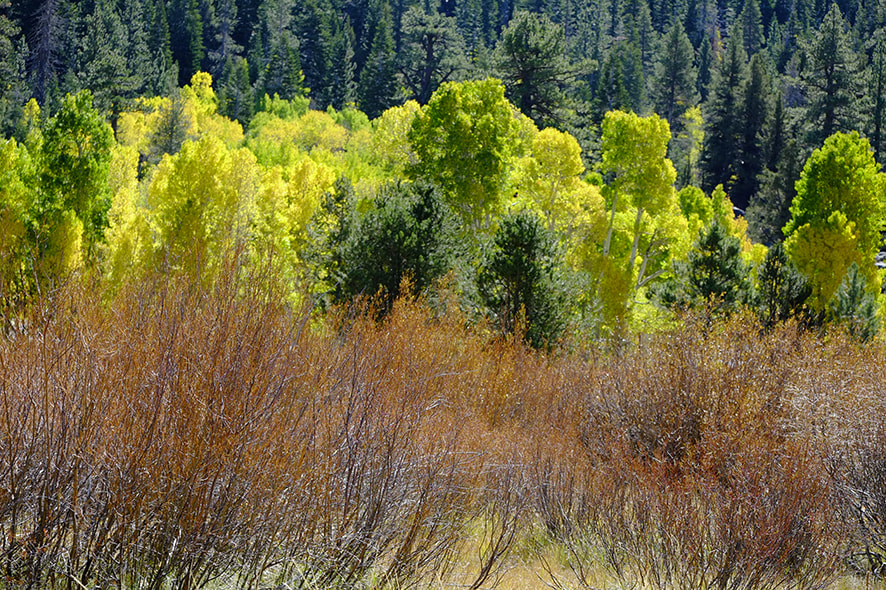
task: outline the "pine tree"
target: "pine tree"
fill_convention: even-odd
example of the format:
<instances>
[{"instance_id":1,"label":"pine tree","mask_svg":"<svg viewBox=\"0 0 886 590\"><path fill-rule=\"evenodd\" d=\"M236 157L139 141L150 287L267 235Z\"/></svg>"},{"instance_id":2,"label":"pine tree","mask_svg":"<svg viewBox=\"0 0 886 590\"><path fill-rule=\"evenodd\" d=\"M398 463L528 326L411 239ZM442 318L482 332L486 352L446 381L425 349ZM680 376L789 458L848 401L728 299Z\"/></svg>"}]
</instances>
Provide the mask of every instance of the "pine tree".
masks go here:
<instances>
[{"instance_id":1,"label":"pine tree","mask_svg":"<svg viewBox=\"0 0 886 590\"><path fill-rule=\"evenodd\" d=\"M349 21L347 19L335 27L330 44L330 61L331 65L328 71L328 76L325 82L323 92L319 92L313 95L322 107L331 106L336 109L340 110L355 103L357 97L356 88L354 54L353 46L354 34Z\"/></svg>"},{"instance_id":2,"label":"pine tree","mask_svg":"<svg viewBox=\"0 0 886 590\"><path fill-rule=\"evenodd\" d=\"M869 66L865 70L867 78L867 94L865 126L868 135L877 161L883 161L883 157L886 153L886 36L880 30L873 41L872 54Z\"/></svg>"},{"instance_id":3,"label":"pine tree","mask_svg":"<svg viewBox=\"0 0 886 590\"><path fill-rule=\"evenodd\" d=\"M504 334L514 334L525 328L525 336L529 344L536 348L553 345L565 327L563 292L556 285L556 271L558 263L558 253L554 237L539 217L526 211L506 216L502 221L486 253L478 274L478 289L487 308Z\"/></svg>"},{"instance_id":4,"label":"pine tree","mask_svg":"<svg viewBox=\"0 0 886 590\"><path fill-rule=\"evenodd\" d=\"M209 51L210 72L216 80L222 75L222 71L227 65L228 60L237 56L242 52L243 47L235 42L234 35L238 20L237 15L237 4L235 0L216 0L217 4L215 12L215 33L213 43L209 46L214 48Z\"/></svg>"},{"instance_id":5,"label":"pine tree","mask_svg":"<svg viewBox=\"0 0 886 590\"><path fill-rule=\"evenodd\" d=\"M522 11L516 14L507 28L503 31L501 40L495 50L497 72L506 85L508 98L526 115L534 120L539 127L555 125L562 118L559 112L563 107L564 98L562 88L575 77L577 71L567 59L563 29L545 16Z\"/></svg>"},{"instance_id":6,"label":"pine tree","mask_svg":"<svg viewBox=\"0 0 886 590\"><path fill-rule=\"evenodd\" d=\"M382 6L382 15L375 27L375 32L368 57L360 76L359 92L361 109L371 118L375 118L388 108L398 103L398 85L390 6L386 1Z\"/></svg>"},{"instance_id":7,"label":"pine tree","mask_svg":"<svg viewBox=\"0 0 886 590\"><path fill-rule=\"evenodd\" d=\"M650 92L656 112L667 119L675 133L679 131L679 120L686 109L694 105L697 99L696 88L696 71L694 65L694 50L679 20L675 20L669 29L660 39L653 68L653 76L650 82Z\"/></svg>"},{"instance_id":8,"label":"pine tree","mask_svg":"<svg viewBox=\"0 0 886 590\"><path fill-rule=\"evenodd\" d=\"M229 56L218 83L219 112L223 115L236 120L246 127L254 114L255 97L249 77L249 67L246 59L241 57L233 58ZM298 83L302 80L299 69Z\"/></svg>"},{"instance_id":9,"label":"pine tree","mask_svg":"<svg viewBox=\"0 0 886 590\"><path fill-rule=\"evenodd\" d=\"M602 120L604 113L613 110L628 110L632 108L631 99L625 84L620 49L624 42L612 46L598 76L595 94L595 103L598 121Z\"/></svg>"},{"instance_id":10,"label":"pine tree","mask_svg":"<svg viewBox=\"0 0 886 590\"><path fill-rule=\"evenodd\" d=\"M151 62L150 72L147 82L149 91L153 94L167 94L177 87L178 77L178 67L173 58L169 25L165 0L149 0L149 10L150 20L147 41Z\"/></svg>"},{"instance_id":11,"label":"pine tree","mask_svg":"<svg viewBox=\"0 0 886 590\"><path fill-rule=\"evenodd\" d=\"M60 58L59 54L65 29L67 24L62 16L64 0L43 0L35 17L35 23L28 41L30 48L28 69L31 76L34 97L41 105L45 104L50 88L56 83L57 69Z\"/></svg>"},{"instance_id":12,"label":"pine tree","mask_svg":"<svg viewBox=\"0 0 886 590\"><path fill-rule=\"evenodd\" d=\"M168 15L170 26L172 55L179 66L179 86L188 83L193 75L201 69L205 54L203 21L198 0L171 0L169 5L170 9Z\"/></svg>"},{"instance_id":13,"label":"pine tree","mask_svg":"<svg viewBox=\"0 0 886 590\"><path fill-rule=\"evenodd\" d=\"M297 17L297 27L301 62L305 80L305 84L315 99L324 91L332 65L331 50L332 33L327 0L305 0L301 5Z\"/></svg>"},{"instance_id":14,"label":"pine tree","mask_svg":"<svg viewBox=\"0 0 886 590\"><path fill-rule=\"evenodd\" d=\"M740 109L738 113L739 123L739 141L737 162L735 169L737 179L730 192L730 196L735 206L743 211L747 208L758 187L758 177L765 165L765 157L762 134L769 115L769 97L771 93L771 84L762 53L758 53L751 59L747 80L743 83Z\"/></svg>"},{"instance_id":15,"label":"pine tree","mask_svg":"<svg viewBox=\"0 0 886 590\"><path fill-rule=\"evenodd\" d=\"M758 314L764 326L770 328L776 324L787 320L798 315L802 312L804 303L812 292L804 276L797 269L785 251L783 244L779 242L775 244L768 250L765 258L757 271L757 282L759 296L757 306Z\"/></svg>"},{"instance_id":16,"label":"pine tree","mask_svg":"<svg viewBox=\"0 0 886 590\"><path fill-rule=\"evenodd\" d=\"M435 90L442 84L459 78L462 71L466 68L464 43L457 29L455 20L435 13L428 13L417 7L413 7L403 16L402 29L402 47L398 57L398 68L411 98L422 104L426 104Z\"/></svg>"},{"instance_id":17,"label":"pine tree","mask_svg":"<svg viewBox=\"0 0 886 590\"><path fill-rule=\"evenodd\" d=\"M6 81L0 88L0 136L10 137L12 128L20 117L20 110L26 99L24 80L26 75L25 66L25 59L27 52L27 47L18 25L4 14L0 12L0 79ZM9 6L8 0L0 0L0 11L6 10Z\"/></svg>"},{"instance_id":18,"label":"pine tree","mask_svg":"<svg viewBox=\"0 0 886 590\"><path fill-rule=\"evenodd\" d=\"M714 222L702 231L689 253L686 261L675 264L674 277L653 287L651 291L653 300L666 307L676 308L711 305L714 311L729 312L746 303L752 302L754 294L749 267L741 257L741 245L739 239L730 235L718 221Z\"/></svg>"},{"instance_id":19,"label":"pine tree","mask_svg":"<svg viewBox=\"0 0 886 590\"><path fill-rule=\"evenodd\" d=\"M758 178L758 189L752 198L746 213L748 224L748 234L756 242L771 245L782 241L784 237L782 229L791 217L790 208L796 195L795 184L800 175L803 164L798 139L792 138L787 140L785 146L780 152L776 167L766 167Z\"/></svg>"},{"instance_id":20,"label":"pine tree","mask_svg":"<svg viewBox=\"0 0 886 590\"><path fill-rule=\"evenodd\" d=\"M472 54L476 53L485 43L486 39L484 34L482 5L480 0L463 0L457 4L456 17L457 27L460 34L464 40L468 52Z\"/></svg>"},{"instance_id":21,"label":"pine tree","mask_svg":"<svg viewBox=\"0 0 886 590\"><path fill-rule=\"evenodd\" d=\"M697 55L697 67L696 88L701 101L707 101L709 87L714 66L714 58L711 39L706 34L700 43Z\"/></svg>"},{"instance_id":22,"label":"pine tree","mask_svg":"<svg viewBox=\"0 0 886 590\"><path fill-rule=\"evenodd\" d=\"M73 85L75 90L90 89L93 94L93 106L105 115L110 114L113 120L122 107L122 101L127 98L134 98L144 82L132 74L126 59L127 33L120 16L110 0L97 0L91 14L86 15L78 39L78 49L73 74L76 79Z\"/></svg>"},{"instance_id":23,"label":"pine tree","mask_svg":"<svg viewBox=\"0 0 886 590\"><path fill-rule=\"evenodd\" d=\"M170 98L169 104L160 111L159 123L149 139L149 161L156 164L164 154L174 155L179 152L185 141L189 138L188 134L191 124L191 120L185 108L185 102L180 92L177 88Z\"/></svg>"},{"instance_id":24,"label":"pine tree","mask_svg":"<svg viewBox=\"0 0 886 590\"><path fill-rule=\"evenodd\" d=\"M741 28L746 54L751 57L757 53L763 46L765 41L760 4L759 0L746 0L743 8L738 18L738 23Z\"/></svg>"},{"instance_id":25,"label":"pine tree","mask_svg":"<svg viewBox=\"0 0 886 590\"><path fill-rule=\"evenodd\" d=\"M298 43L285 29L277 37L270 49L270 55L264 68L256 84L259 96L267 95L271 96L278 95L286 100L305 95L304 80L298 49Z\"/></svg>"},{"instance_id":26,"label":"pine tree","mask_svg":"<svg viewBox=\"0 0 886 590\"><path fill-rule=\"evenodd\" d=\"M832 320L845 326L851 336L859 341L864 342L871 340L879 330L879 319L877 315L877 305L876 296L867 287L867 281L857 264L853 262L833 298L829 303L829 314Z\"/></svg>"},{"instance_id":27,"label":"pine tree","mask_svg":"<svg viewBox=\"0 0 886 590\"><path fill-rule=\"evenodd\" d=\"M806 66L801 73L801 80L808 104L806 112L806 144L814 148L819 146L836 131L847 131L853 128L857 111L855 100L858 60L851 47L845 23L839 8L835 3L824 19L817 35L802 45L806 58Z\"/></svg>"},{"instance_id":28,"label":"pine tree","mask_svg":"<svg viewBox=\"0 0 886 590\"><path fill-rule=\"evenodd\" d=\"M719 184L730 185L732 178L737 172L739 138L741 130L736 116L741 100L741 85L746 76L746 59L740 30L734 29L729 39L726 54L714 73L708 100L703 109L705 124L705 142L701 160L702 186L706 191L710 191Z\"/></svg>"}]
</instances>

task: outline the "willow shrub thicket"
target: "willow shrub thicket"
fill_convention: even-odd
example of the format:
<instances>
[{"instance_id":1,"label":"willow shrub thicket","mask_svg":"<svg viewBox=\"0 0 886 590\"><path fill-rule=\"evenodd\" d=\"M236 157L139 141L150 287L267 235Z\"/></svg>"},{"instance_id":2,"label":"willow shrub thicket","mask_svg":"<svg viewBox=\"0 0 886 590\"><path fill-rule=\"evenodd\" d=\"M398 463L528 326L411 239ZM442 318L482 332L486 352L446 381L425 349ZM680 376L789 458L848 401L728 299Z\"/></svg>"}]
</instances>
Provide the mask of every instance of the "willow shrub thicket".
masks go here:
<instances>
[{"instance_id":1,"label":"willow shrub thicket","mask_svg":"<svg viewBox=\"0 0 886 590\"><path fill-rule=\"evenodd\" d=\"M420 300L399 299L381 323L359 309L339 308L318 327L307 311L293 310L262 282L229 264L216 285L159 276L103 302L94 285L75 281L35 301L16 332L0 341L0 545L2 574L8 587L112 585L128 588L258 587L273 584L314 587L409 586L446 582L478 587L495 579L497 568L517 557L542 560L549 583L694 588L815 588L852 566L879 574L883 557L882 436L886 411L880 389L885 357L879 343L862 348L837 334L823 340L789 323L765 332L747 315L715 323L689 315L679 327L648 336L619 355L544 356L514 340L491 339L467 325L457 309L435 317Z\"/></svg>"}]
</instances>

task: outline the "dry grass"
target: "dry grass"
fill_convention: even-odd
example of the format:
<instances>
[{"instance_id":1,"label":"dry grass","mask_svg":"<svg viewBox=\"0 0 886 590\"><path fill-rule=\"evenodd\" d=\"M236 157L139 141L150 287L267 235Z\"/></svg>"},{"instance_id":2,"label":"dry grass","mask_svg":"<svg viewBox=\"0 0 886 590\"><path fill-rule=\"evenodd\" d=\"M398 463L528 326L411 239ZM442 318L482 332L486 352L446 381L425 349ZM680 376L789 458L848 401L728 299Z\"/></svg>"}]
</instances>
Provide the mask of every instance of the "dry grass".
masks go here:
<instances>
[{"instance_id":1,"label":"dry grass","mask_svg":"<svg viewBox=\"0 0 886 590\"><path fill-rule=\"evenodd\" d=\"M19 329L0 344L0 587L21 588L380 587L461 587L818 588L830 584L851 563L873 580L886 557L884 358L879 348L860 348L837 335L824 340L789 326L765 334L743 317L701 331L690 317L680 329L650 337L616 355L543 356L513 342L491 339L454 313L436 319L417 301L401 300L382 324L355 310L337 310L320 322L306 310L290 310L265 283L232 272L211 288L167 277L144 282L103 301L100 290L75 283L35 303Z\"/></svg>"}]
</instances>

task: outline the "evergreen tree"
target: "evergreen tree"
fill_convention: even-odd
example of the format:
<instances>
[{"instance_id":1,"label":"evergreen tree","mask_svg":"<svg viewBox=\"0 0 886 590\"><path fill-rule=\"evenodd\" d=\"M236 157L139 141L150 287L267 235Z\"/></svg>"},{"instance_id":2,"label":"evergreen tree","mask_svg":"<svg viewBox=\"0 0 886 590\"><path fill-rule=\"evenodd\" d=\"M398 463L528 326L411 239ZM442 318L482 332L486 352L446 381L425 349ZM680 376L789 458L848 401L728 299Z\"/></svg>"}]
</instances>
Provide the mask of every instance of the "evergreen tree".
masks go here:
<instances>
[{"instance_id":1,"label":"evergreen tree","mask_svg":"<svg viewBox=\"0 0 886 590\"><path fill-rule=\"evenodd\" d=\"M287 30L283 30L277 36L270 50L270 55L264 68L260 75L256 85L260 96L267 95L271 96L278 95L283 99L290 100L295 96L305 96L304 81L298 49L298 43Z\"/></svg>"},{"instance_id":2,"label":"evergreen tree","mask_svg":"<svg viewBox=\"0 0 886 590\"><path fill-rule=\"evenodd\" d=\"M694 66L694 50L679 20L675 20L669 29L660 39L653 68L653 76L650 82L650 93L655 111L668 120L675 133L679 131L679 121L686 109L694 105L697 98L696 87L696 70Z\"/></svg>"},{"instance_id":3,"label":"evergreen tree","mask_svg":"<svg viewBox=\"0 0 886 590\"><path fill-rule=\"evenodd\" d=\"M802 46L807 60L801 75L801 80L808 104L806 115L806 144L814 148L819 146L836 131L847 131L852 129L856 118L855 90L857 71L857 59L851 47L845 23L838 7L835 3L825 17L817 34Z\"/></svg>"},{"instance_id":4,"label":"evergreen tree","mask_svg":"<svg viewBox=\"0 0 886 590\"><path fill-rule=\"evenodd\" d=\"M399 89L396 66L396 58L392 30L392 21L389 3L383 2L381 17L376 25L370 51L360 77L359 92L361 109L372 119L380 115L383 111L399 102Z\"/></svg>"},{"instance_id":5,"label":"evergreen tree","mask_svg":"<svg viewBox=\"0 0 886 590\"><path fill-rule=\"evenodd\" d=\"M429 13L418 7L413 7L403 16L402 31L403 38L401 51L398 57L399 70L410 96L421 104L426 104L435 90L443 83L459 79L466 66L463 40L458 33L454 19L434 13Z\"/></svg>"},{"instance_id":6,"label":"evergreen tree","mask_svg":"<svg viewBox=\"0 0 886 590\"><path fill-rule=\"evenodd\" d=\"M597 112L597 120L601 120L606 112L613 110L632 110L631 99L626 86L622 66L622 58L619 50L623 42L613 46L609 52L598 77L595 95L595 104Z\"/></svg>"},{"instance_id":7,"label":"evergreen tree","mask_svg":"<svg viewBox=\"0 0 886 590\"><path fill-rule=\"evenodd\" d=\"M324 91L332 66L332 55L331 51L332 37L328 0L304 0L297 15L297 25L300 57L306 86L315 98Z\"/></svg>"},{"instance_id":8,"label":"evergreen tree","mask_svg":"<svg viewBox=\"0 0 886 590\"><path fill-rule=\"evenodd\" d=\"M696 88L701 101L706 101L708 96L708 92L714 66L714 58L711 39L706 35L701 41L697 55L697 67Z\"/></svg>"},{"instance_id":9,"label":"evergreen tree","mask_svg":"<svg viewBox=\"0 0 886 590\"><path fill-rule=\"evenodd\" d=\"M126 98L133 98L144 81L138 79L130 72L124 52L127 45L127 34L119 15L110 0L97 0L91 14L86 15L79 38L79 45L73 73L76 79L73 85L76 90L89 89L93 94L93 104L100 112L111 115L113 120L117 113L121 111L122 101Z\"/></svg>"},{"instance_id":10,"label":"evergreen tree","mask_svg":"<svg viewBox=\"0 0 886 590\"><path fill-rule=\"evenodd\" d=\"M768 118L770 106L768 98L771 92L771 85L762 53L757 53L751 60L748 77L742 86L741 102L738 113L739 123L739 141L737 163L735 168L736 180L729 195L735 206L745 212L758 187L758 177L765 166L765 157L762 134Z\"/></svg>"},{"instance_id":11,"label":"evergreen tree","mask_svg":"<svg viewBox=\"0 0 886 590\"><path fill-rule=\"evenodd\" d=\"M760 0L746 0L743 8L738 18L738 22L741 29L745 50L747 55L753 57L763 46L765 41L760 4Z\"/></svg>"},{"instance_id":12,"label":"evergreen tree","mask_svg":"<svg viewBox=\"0 0 886 590\"><path fill-rule=\"evenodd\" d=\"M486 253L478 274L478 289L485 305L504 334L513 334L524 328L527 342L536 348L553 346L565 326L563 292L556 284L558 257L555 238L537 215L525 211L504 216Z\"/></svg>"},{"instance_id":13,"label":"evergreen tree","mask_svg":"<svg viewBox=\"0 0 886 590\"><path fill-rule=\"evenodd\" d=\"M740 30L734 29L729 39L726 54L714 73L708 100L703 109L705 124L705 142L701 158L702 186L706 191L710 191L720 183L731 187L731 180L737 171L739 139L741 131L737 115L741 99L741 85L746 76L746 59Z\"/></svg>"},{"instance_id":14,"label":"evergreen tree","mask_svg":"<svg viewBox=\"0 0 886 590\"><path fill-rule=\"evenodd\" d=\"M57 81L57 70L60 58L59 54L66 25L63 15L63 0L43 0L35 16L35 25L32 29L28 41L30 48L28 68L30 74L34 97L42 106L45 102L50 89Z\"/></svg>"},{"instance_id":15,"label":"evergreen tree","mask_svg":"<svg viewBox=\"0 0 886 590\"><path fill-rule=\"evenodd\" d=\"M133 0L120 5L120 16L126 39L123 52L126 60L126 67L134 85L132 96L154 94L154 62L149 43L153 8L149 0Z\"/></svg>"},{"instance_id":16,"label":"evergreen tree","mask_svg":"<svg viewBox=\"0 0 886 590\"><path fill-rule=\"evenodd\" d=\"M859 341L864 342L871 340L879 330L879 319L877 315L877 307L876 296L867 287L867 281L857 264L853 263L849 268L833 298L829 303L829 315L832 320L845 326L851 336Z\"/></svg>"},{"instance_id":17,"label":"evergreen tree","mask_svg":"<svg viewBox=\"0 0 886 590\"><path fill-rule=\"evenodd\" d=\"M790 218L790 208L796 195L795 184L800 175L803 163L797 138L790 138L781 151L776 167L771 168L767 167L761 174L758 180L759 187L746 211L748 223L748 234L754 241L769 245L781 242L784 238L783 228Z\"/></svg>"},{"instance_id":18,"label":"evergreen tree","mask_svg":"<svg viewBox=\"0 0 886 590\"><path fill-rule=\"evenodd\" d=\"M340 110L355 103L357 98L355 75L354 50L353 51L354 34L349 21L345 20L334 27L333 35L330 41L330 66L322 91L313 95L318 101L321 107L333 106L336 110Z\"/></svg>"},{"instance_id":19,"label":"evergreen tree","mask_svg":"<svg viewBox=\"0 0 886 590\"><path fill-rule=\"evenodd\" d=\"M577 72L575 67L567 61L565 50L565 39L562 27L553 23L547 16L521 12L517 13L503 33L501 40L495 49L497 71L506 86L508 98L526 115L534 120L539 127L555 125L562 119L559 112L563 107L564 98L562 88L574 78Z\"/></svg>"},{"instance_id":20,"label":"evergreen tree","mask_svg":"<svg viewBox=\"0 0 886 590\"><path fill-rule=\"evenodd\" d=\"M149 161L156 164L164 154L175 155L180 151L183 144L189 137L189 131L192 122L185 108L184 100L177 88L170 98L168 106L161 109L158 125L149 138Z\"/></svg>"},{"instance_id":21,"label":"evergreen tree","mask_svg":"<svg viewBox=\"0 0 886 590\"><path fill-rule=\"evenodd\" d=\"M796 268L785 251L783 244L780 242L775 244L768 250L765 258L757 271L758 301L757 306L758 314L764 326L768 328L798 315L802 312L804 303L812 292L804 276Z\"/></svg>"},{"instance_id":22,"label":"evergreen tree","mask_svg":"<svg viewBox=\"0 0 886 590\"><path fill-rule=\"evenodd\" d=\"M188 83L194 74L201 70L205 54L203 21L198 0L170 0L169 18L171 37L171 46L173 57L179 66L179 86Z\"/></svg>"},{"instance_id":23,"label":"evergreen tree","mask_svg":"<svg viewBox=\"0 0 886 590\"><path fill-rule=\"evenodd\" d=\"M466 48L469 53L474 54L480 50L486 43L486 37L484 33L482 4L480 0L464 0L457 3L456 14L457 29L465 42Z\"/></svg>"},{"instance_id":24,"label":"evergreen tree","mask_svg":"<svg viewBox=\"0 0 886 590\"><path fill-rule=\"evenodd\" d=\"M27 47L18 25L4 14L0 12L0 79L6 82L0 86L0 136L10 136L13 127L20 117L21 106L25 103L26 95L26 88L24 84ZM5 10L10 6L8 0L0 0L0 11Z\"/></svg>"},{"instance_id":25,"label":"evergreen tree","mask_svg":"<svg viewBox=\"0 0 886 590\"><path fill-rule=\"evenodd\" d=\"M348 222L354 225L341 247L339 272L342 295L348 299L361 294L368 296L381 295L381 313L389 311L400 292L404 279L408 279L416 294L425 294L435 281L452 268L455 247L452 216L435 187L427 184L403 185L398 184L385 186L374 201L374 207L357 220Z\"/></svg>"},{"instance_id":26,"label":"evergreen tree","mask_svg":"<svg viewBox=\"0 0 886 590\"><path fill-rule=\"evenodd\" d=\"M246 127L254 114L255 98L249 78L249 67L246 59L242 57L233 58L229 56L222 72L218 87L219 113L232 119L236 120ZM286 87L290 83L295 83L296 87L295 95L302 95L303 91L299 85L302 80L299 69L298 76L293 80L289 81L284 77L282 86Z\"/></svg>"},{"instance_id":27,"label":"evergreen tree","mask_svg":"<svg viewBox=\"0 0 886 590\"><path fill-rule=\"evenodd\" d=\"M655 285L650 289L653 300L660 305L671 308L681 308L710 305L718 312L729 312L743 304L752 302L754 296L753 285L750 279L750 269L741 256L741 245L739 239L731 235L717 220L702 231L688 254L686 261L675 263L674 277Z\"/></svg>"},{"instance_id":28,"label":"evergreen tree","mask_svg":"<svg viewBox=\"0 0 886 590\"><path fill-rule=\"evenodd\" d=\"M210 72L216 80L222 76L223 71L227 66L228 60L237 56L242 52L243 47L234 41L234 33L238 22L237 13L237 4L235 0L216 0L216 7L214 14L216 24L212 48L209 53Z\"/></svg>"},{"instance_id":29,"label":"evergreen tree","mask_svg":"<svg viewBox=\"0 0 886 590\"><path fill-rule=\"evenodd\" d=\"M312 281L313 290L320 294L319 302L324 308L334 303L346 301L348 297L344 288L346 268L345 249L352 235L357 219L355 209L357 201L353 186L343 174L337 178L332 189L324 194L317 210L312 216L307 228L308 239L304 254Z\"/></svg>"},{"instance_id":30,"label":"evergreen tree","mask_svg":"<svg viewBox=\"0 0 886 590\"><path fill-rule=\"evenodd\" d=\"M165 0L149 0L150 12L150 20L147 41L151 62L151 67L147 82L149 91L154 94L168 94L178 84L178 67L174 61Z\"/></svg>"},{"instance_id":31,"label":"evergreen tree","mask_svg":"<svg viewBox=\"0 0 886 590\"><path fill-rule=\"evenodd\" d=\"M883 161L883 157L886 153L886 36L880 30L873 41L872 54L869 66L866 70L867 84L865 128L873 149L876 161Z\"/></svg>"}]
</instances>

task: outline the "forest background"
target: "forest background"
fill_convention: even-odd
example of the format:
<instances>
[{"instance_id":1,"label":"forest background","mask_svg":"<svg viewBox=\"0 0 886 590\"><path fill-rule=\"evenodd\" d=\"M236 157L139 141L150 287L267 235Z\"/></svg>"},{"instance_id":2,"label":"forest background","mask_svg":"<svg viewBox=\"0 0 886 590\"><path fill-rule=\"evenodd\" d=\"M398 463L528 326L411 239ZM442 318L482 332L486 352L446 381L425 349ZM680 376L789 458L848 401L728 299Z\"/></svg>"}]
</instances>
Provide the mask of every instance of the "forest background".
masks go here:
<instances>
[{"instance_id":1,"label":"forest background","mask_svg":"<svg viewBox=\"0 0 886 590\"><path fill-rule=\"evenodd\" d=\"M0 9L0 130L17 142L5 144L7 252L5 299L27 298L37 267L48 277L89 259L120 280L126 265L143 270L163 258L173 266L184 266L172 242L192 243L186 232L203 232L206 247L262 236L290 266L293 280L341 301L357 293L396 292L407 274L422 291L450 270L463 303L510 332L522 307L534 345L560 339L567 325L589 335L622 333L632 321L648 321L648 301L680 309L715 296L729 309L744 303L760 307L768 322L804 311L810 323L866 312L866 335L875 332L872 301L849 301L839 313L835 296L842 281L875 297L881 280L874 264L882 215L881 179L864 154L881 157L886 69L882 6L869 3L566 2L519 5L510 2L410 3L269 0L262 2L184 0L120 2L6 2ZM242 176L255 164L250 189L236 188L234 209L200 213L199 228L180 225L185 212L166 178L185 173L186 160L213 171L206 158L242 158L244 146L255 160L232 166ZM426 266L405 259L383 276L362 271L356 248L383 247L366 234L372 224L399 223L390 216L443 215L434 224L448 228L412 247ZM857 131L870 143L840 169L808 171L836 184L836 176L873 175L853 194L832 196L814 181L792 211L805 161L834 133ZM787 237L787 257L776 249L769 273L794 275L789 258L810 283L775 293L759 275L766 249ZM409 193L398 181L420 181L437 195L398 213L381 213L379 192ZM495 239L534 249L535 271L503 268L514 261L494 260ZM97 120L91 129L72 129L92 109L112 125L117 141L104 137ZM507 212L531 217L511 237L498 221ZM323 194L332 191L346 210L317 215ZM693 247L701 231L715 222L726 229ZM614 109L665 120L667 129L649 120L619 118ZM244 214L240 236L218 234ZM65 165L84 168L77 178L63 178ZM75 161L66 160L65 140L78 146ZM459 117L471 119L470 130L451 127ZM706 259L721 259L718 268L700 269ZM382 220L363 219L368 209L377 209ZM188 139L203 142L177 155ZM435 198L446 211L425 211ZM91 98L64 99L87 89ZM739 256L727 237L743 242ZM503 276L534 271L538 277Z\"/></svg>"}]
</instances>

